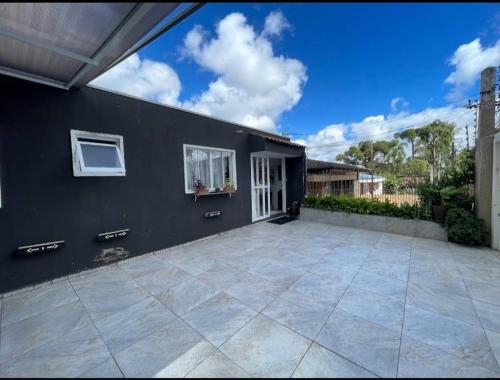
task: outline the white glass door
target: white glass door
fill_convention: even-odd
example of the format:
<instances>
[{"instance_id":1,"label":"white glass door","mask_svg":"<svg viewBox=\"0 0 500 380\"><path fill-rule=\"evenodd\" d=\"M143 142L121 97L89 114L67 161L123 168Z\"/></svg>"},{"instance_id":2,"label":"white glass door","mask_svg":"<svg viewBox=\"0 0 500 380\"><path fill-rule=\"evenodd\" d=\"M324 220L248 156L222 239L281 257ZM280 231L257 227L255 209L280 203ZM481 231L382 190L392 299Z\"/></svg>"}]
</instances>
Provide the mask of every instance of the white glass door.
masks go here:
<instances>
[{"instance_id":1,"label":"white glass door","mask_svg":"<svg viewBox=\"0 0 500 380\"><path fill-rule=\"evenodd\" d=\"M252 221L255 221L269 217L271 213L270 196L270 184L269 161L269 157L257 155L252 155L251 158L252 204Z\"/></svg>"}]
</instances>

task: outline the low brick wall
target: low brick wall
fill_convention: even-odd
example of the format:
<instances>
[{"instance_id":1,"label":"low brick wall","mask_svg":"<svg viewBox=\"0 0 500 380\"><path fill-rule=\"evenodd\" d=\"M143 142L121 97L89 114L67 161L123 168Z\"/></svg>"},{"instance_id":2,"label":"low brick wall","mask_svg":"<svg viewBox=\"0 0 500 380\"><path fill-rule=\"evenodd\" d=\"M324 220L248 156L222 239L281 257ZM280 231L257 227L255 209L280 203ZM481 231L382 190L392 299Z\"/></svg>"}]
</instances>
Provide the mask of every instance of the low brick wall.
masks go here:
<instances>
[{"instance_id":1,"label":"low brick wall","mask_svg":"<svg viewBox=\"0 0 500 380\"><path fill-rule=\"evenodd\" d=\"M301 208L300 213L300 219L306 221L318 222L347 227L359 228L368 230L398 234L409 236L445 241L447 241L447 231L439 224L434 222L414 219L408 219L375 215L351 214L340 212L334 212L311 208Z\"/></svg>"}]
</instances>

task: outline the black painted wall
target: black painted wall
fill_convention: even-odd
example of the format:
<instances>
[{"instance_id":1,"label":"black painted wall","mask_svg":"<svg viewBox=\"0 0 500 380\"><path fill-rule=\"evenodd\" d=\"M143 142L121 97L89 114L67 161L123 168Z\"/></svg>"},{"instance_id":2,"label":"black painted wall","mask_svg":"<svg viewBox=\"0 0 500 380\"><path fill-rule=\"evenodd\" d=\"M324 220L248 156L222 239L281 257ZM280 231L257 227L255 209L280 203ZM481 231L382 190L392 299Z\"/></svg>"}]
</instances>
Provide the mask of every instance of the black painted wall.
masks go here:
<instances>
[{"instance_id":1,"label":"black painted wall","mask_svg":"<svg viewBox=\"0 0 500 380\"><path fill-rule=\"evenodd\" d=\"M0 75L0 183L3 203L0 212L0 293L100 265L93 261L103 248L123 247L133 256L168 247L251 223L250 160L250 139L251 129L88 87L72 91L60 90ZM238 191L230 198L226 195L216 195L200 199L195 203L192 195L184 192L183 143L236 149ZM70 129L123 135L126 172L126 177L73 177L71 157ZM285 147L287 152L294 151L301 158L287 158L287 203L303 197L304 149ZM54 253L20 257L16 254L17 246L65 239L65 247ZM97 243L96 234L130 227L131 234L126 239ZM223 215L213 219L204 219L204 212L222 209Z\"/></svg>"}]
</instances>

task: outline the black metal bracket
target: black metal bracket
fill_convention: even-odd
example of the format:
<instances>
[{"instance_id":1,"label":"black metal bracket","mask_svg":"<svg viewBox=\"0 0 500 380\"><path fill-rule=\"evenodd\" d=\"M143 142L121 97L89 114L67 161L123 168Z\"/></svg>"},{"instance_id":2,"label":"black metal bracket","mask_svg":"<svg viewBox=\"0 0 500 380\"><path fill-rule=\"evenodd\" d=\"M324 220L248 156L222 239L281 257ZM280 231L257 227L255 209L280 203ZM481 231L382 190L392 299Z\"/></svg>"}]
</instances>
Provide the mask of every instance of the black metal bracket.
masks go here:
<instances>
[{"instance_id":1,"label":"black metal bracket","mask_svg":"<svg viewBox=\"0 0 500 380\"><path fill-rule=\"evenodd\" d=\"M32 245L18 247L17 251L21 255L28 255L36 253L47 253L55 251L59 249L66 242L62 241L52 241L54 242L49 242L36 244Z\"/></svg>"},{"instance_id":2,"label":"black metal bracket","mask_svg":"<svg viewBox=\"0 0 500 380\"><path fill-rule=\"evenodd\" d=\"M97 240L100 241L106 241L124 238L130 233L130 229L125 229L121 230L108 232L97 234Z\"/></svg>"}]
</instances>

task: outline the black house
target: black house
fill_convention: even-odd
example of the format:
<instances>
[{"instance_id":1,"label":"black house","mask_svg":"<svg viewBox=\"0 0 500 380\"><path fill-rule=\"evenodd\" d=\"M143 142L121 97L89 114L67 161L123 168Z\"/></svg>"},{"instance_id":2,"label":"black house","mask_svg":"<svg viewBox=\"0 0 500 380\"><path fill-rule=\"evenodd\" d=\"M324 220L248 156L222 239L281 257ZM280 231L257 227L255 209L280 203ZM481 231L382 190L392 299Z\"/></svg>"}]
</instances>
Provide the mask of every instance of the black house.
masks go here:
<instances>
[{"instance_id":1,"label":"black house","mask_svg":"<svg viewBox=\"0 0 500 380\"><path fill-rule=\"evenodd\" d=\"M139 255L173 246L268 218L275 213L286 212L292 201L303 199L305 180L305 149L287 138L175 108L87 86L54 86L39 76L12 75L4 71L0 81L0 293L45 281L100 265L122 257Z\"/></svg>"}]
</instances>

